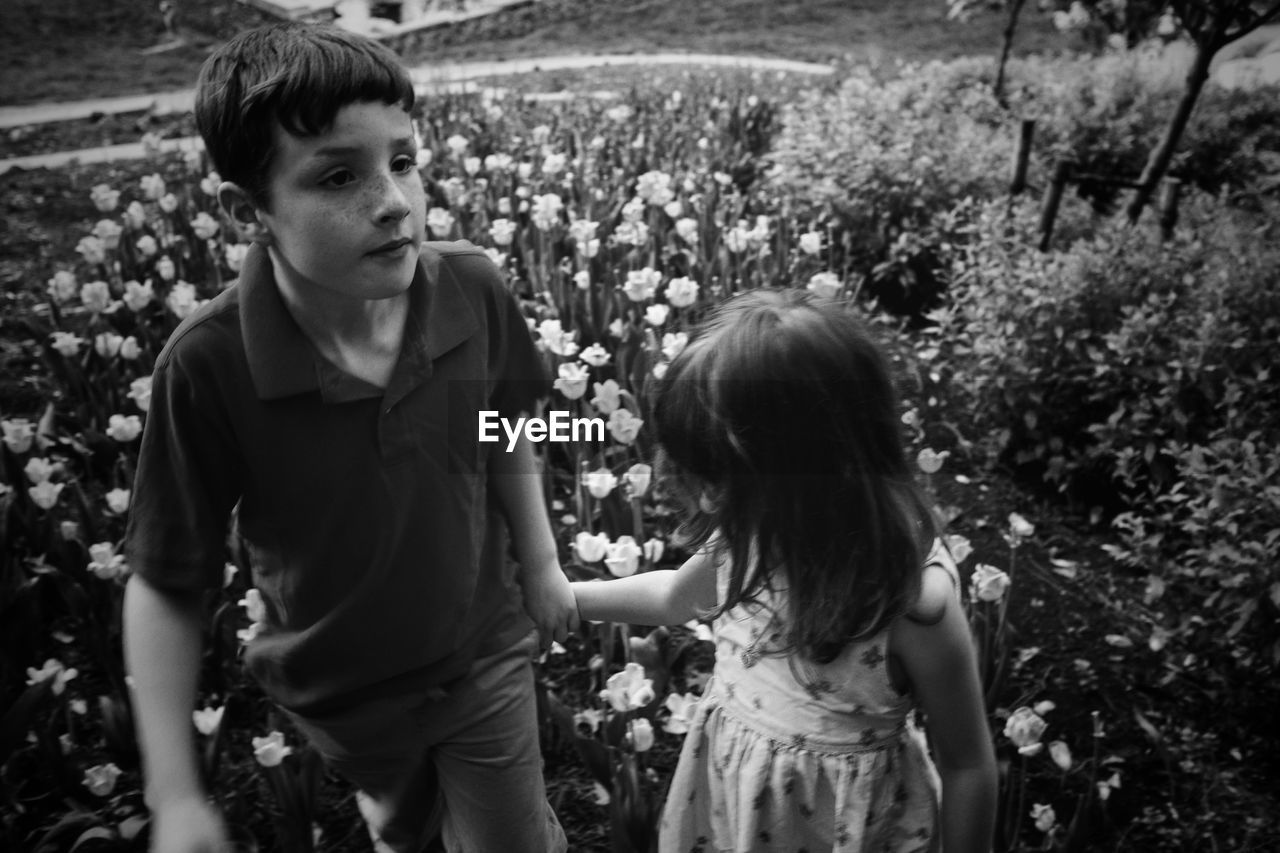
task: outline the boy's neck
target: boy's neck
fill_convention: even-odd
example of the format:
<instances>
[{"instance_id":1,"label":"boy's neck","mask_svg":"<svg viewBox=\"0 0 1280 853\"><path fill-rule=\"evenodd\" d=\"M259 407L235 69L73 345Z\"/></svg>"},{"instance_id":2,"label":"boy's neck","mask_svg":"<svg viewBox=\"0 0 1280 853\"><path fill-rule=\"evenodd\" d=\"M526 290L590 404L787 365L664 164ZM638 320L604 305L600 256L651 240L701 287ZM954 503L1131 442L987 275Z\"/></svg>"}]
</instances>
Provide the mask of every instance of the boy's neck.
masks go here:
<instances>
[{"instance_id":1,"label":"boy's neck","mask_svg":"<svg viewBox=\"0 0 1280 853\"><path fill-rule=\"evenodd\" d=\"M400 352L409 310L410 296L408 290L387 299L361 299L312 290L303 295L277 275L276 286L288 310L304 334L324 357L344 372L383 388L388 385Z\"/></svg>"}]
</instances>

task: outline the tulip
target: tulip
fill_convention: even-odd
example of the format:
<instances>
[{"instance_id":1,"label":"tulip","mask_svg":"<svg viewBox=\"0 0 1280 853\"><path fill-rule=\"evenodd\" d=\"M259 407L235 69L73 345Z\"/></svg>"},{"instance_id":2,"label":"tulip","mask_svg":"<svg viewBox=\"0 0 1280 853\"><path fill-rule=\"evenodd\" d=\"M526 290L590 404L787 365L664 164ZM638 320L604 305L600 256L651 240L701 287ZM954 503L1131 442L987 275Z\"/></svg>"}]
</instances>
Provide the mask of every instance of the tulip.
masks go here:
<instances>
[{"instance_id":1,"label":"tulip","mask_svg":"<svg viewBox=\"0 0 1280 853\"><path fill-rule=\"evenodd\" d=\"M1004 729L1004 735L1012 741L1021 755L1029 756L1035 755L1043 749L1043 745L1040 741L1047 726L1046 722L1029 707L1023 706L1016 709L1010 716Z\"/></svg>"},{"instance_id":2,"label":"tulip","mask_svg":"<svg viewBox=\"0 0 1280 853\"><path fill-rule=\"evenodd\" d=\"M149 375L133 380L130 384L130 389L127 395L141 411L145 412L149 410L151 395L151 389L152 379Z\"/></svg>"},{"instance_id":3,"label":"tulip","mask_svg":"<svg viewBox=\"0 0 1280 853\"><path fill-rule=\"evenodd\" d=\"M607 415L611 414L621 406L621 388L615 380L610 379L603 383L594 383L593 387L596 395L591 402L600 413Z\"/></svg>"},{"instance_id":4,"label":"tulip","mask_svg":"<svg viewBox=\"0 0 1280 853\"><path fill-rule=\"evenodd\" d=\"M443 238L448 236L453 227L455 220L454 216L446 209L438 207L433 207L427 212L426 223L434 237Z\"/></svg>"},{"instance_id":5,"label":"tulip","mask_svg":"<svg viewBox=\"0 0 1280 853\"><path fill-rule=\"evenodd\" d=\"M106 258L106 246L103 240L96 236L86 236L79 241L75 249L87 264L95 265L104 263Z\"/></svg>"},{"instance_id":6,"label":"tulip","mask_svg":"<svg viewBox=\"0 0 1280 853\"><path fill-rule=\"evenodd\" d=\"M610 573L617 577L627 577L633 575L639 567L639 560L643 552L632 536L623 535L615 542L610 544L607 549L607 555L604 562Z\"/></svg>"},{"instance_id":7,"label":"tulip","mask_svg":"<svg viewBox=\"0 0 1280 853\"><path fill-rule=\"evenodd\" d=\"M807 289L823 298L832 299L838 296L842 288L842 283L836 274L828 271L824 271L815 274L811 277L807 285Z\"/></svg>"},{"instance_id":8,"label":"tulip","mask_svg":"<svg viewBox=\"0 0 1280 853\"><path fill-rule=\"evenodd\" d=\"M688 307L696 301L699 289L699 285L688 277L678 277L671 280L665 289L664 294L669 305L676 308Z\"/></svg>"},{"instance_id":9,"label":"tulip","mask_svg":"<svg viewBox=\"0 0 1280 853\"><path fill-rule=\"evenodd\" d=\"M1008 518L1011 535L1019 539L1024 539L1034 535L1035 530L1035 526L1022 516L1017 513L1011 513Z\"/></svg>"},{"instance_id":10,"label":"tulip","mask_svg":"<svg viewBox=\"0 0 1280 853\"><path fill-rule=\"evenodd\" d=\"M215 708L207 706L193 711L193 722L197 730L201 735L210 736L220 727L225 709L225 705Z\"/></svg>"},{"instance_id":11,"label":"tulip","mask_svg":"<svg viewBox=\"0 0 1280 853\"><path fill-rule=\"evenodd\" d=\"M662 304L654 304L647 307L645 313L645 318L646 322L653 326L658 327L665 323L670 312L670 306Z\"/></svg>"},{"instance_id":12,"label":"tulip","mask_svg":"<svg viewBox=\"0 0 1280 853\"><path fill-rule=\"evenodd\" d=\"M244 598L238 601L238 605L244 608L248 619L253 623L258 624L265 623L267 615L266 605L260 591L255 588L251 588L246 591Z\"/></svg>"},{"instance_id":13,"label":"tulip","mask_svg":"<svg viewBox=\"0 0 1280 853\"><path fill-rule=\"evenodd\" d=\"M3 442L10 451L16 455L26 453L32 446L35 436L34 426L30 420L22 418L0 420L0 427L3 433Z\"/></svg>"},{"instance_id":14,"label":"tulip","mask_svg":"<svg viewBox=\"0 0 1280 853\"><path fill-rule=\"evenodd\" d=\"M490 235L496 245L504 247L510 245L513 239L516 228L515 223L508 219L504 218L499 218L492 221L490 225Z\"/></svg>"},{"instance_id":15,"label":"tulip","mask_svg":"<svg viewBox=\"0 0 1280 853\"><path fill-rule=\"evenodd\" d=\"M106 281L95 281L84 284L80 291L80 297L86 309L95 314L105 312L110 305L110 291Z\"/></svg>"},{"instance_id":16,"label":"tulip","mask_svg":"<svg viewBox=\"0 0 1280 853\"><path fill-rule=\"evenodd\" d=\"M585 393L590 373L584 365L576 363L565 363L558 367L558 378L553 382L553 387L570 400L580 399Z\"/></svg>"},{"instance_id":17,"label":"tulip","mask_svg":"<svg viewBox=\"0 0 1280 853\"><path fill-rule=\"evenodd\" d=\"M292 748L284 745L284 735L279 731L273 731L265 737L252 737L252 744L255 758L260 765L267 768L279 766L285 757L292 754Z\"/></svg>"},{"instance_id":18,"label":"tulip","mask_svg":"<svg viewBox=\"0 0 1280 853\"><path fill-rule=\"evenodd\" d=\"M582 484L587 488L591 495L597 499L604 499L618 485L618 478L608 468L600 468L582 475Z\"/></svg>"},{"instance_id":19,"label":"tulip","mask_svg":"<svg viewBox=\"0 0 1280 853\"><path fill-rule=\"evenodd\" d=\"M47 511L55 505L61 492L64 488L64 484L46 481L28 488L28 494L37 507Z\"/></svg>"},{"instance_id":20,"label":"tulip","mask_svg":"<svg viewBox=\"0 0 1280 853\"><path fill-rule=\"evenodd\" d=\"M122 772L113 762L103 765L96 765L87 769L84 774L83 784L93 794L100 797L109 796L115 789L118 778Z\"/></svg>"},{"instance_id":21,"label":"tulip","mask_svg":"<svg viewBox=\"0 0 1280 853\"><path fill-rule=\"evenodd\" d=\"M141 420L137 415L112 414L109 419L109 424L106 431L107 435L117 442L126 443L133 441L141 434L143 428Z\"/></svg>"},{"instance_id":22,"label":"tulip","mask_svg":"<svg viewBox=\"0 0 1280 853\"><path fill-rule=\"evenodd\" d=\"M589 563L601 561L607 554L608 547L611 543L608 535L603 532L593 535L583 530L576 535L573 545L576 555L584 562Z\"/></svg>"},{"instance_id":23,"label":"tulip","mask_svg":"<svg viewBox=\"0 0 1280 853\"><path fill-rule=\"evenodd\" d=\"M644 463L636 463L630 467L623 476L629 488L630 496L634 498L640 498L647 492L651 484L653 471L652 466Z\"/></svg>"},{"instance_id":24,"label":"tulip","mask_svg":"<svg viewBox=\"0 0 1280 853\"><path fill-rule=\"evenodd\" d=\"M946 544L956 564L964 562L974 551L970 542L966 537L956 534L946 535Z\"/></svg>"},{"instance_id":25,"label":"tulip","mask_svg":"<svg viewBox=\"0 0 1280 853\"><path fill-rule=\"evenodd\" d=\"M627 408L619 408L610 414L606 424L607 428L614 440L621 444L628 445L635 441L645 420L634 416Z\"/></svg>"},{"instance_id":26,"label":"tulip","mask_svg":"<svg viewBox=\"0 0 1280 853\"><path fill-rule=\"evenodd\" d=\"M939 453L930 448L923 448L919 453L917 457L917 464L922 472L928 475L932 475L940 470L945 459L950 454L946 451Z\"/></svg>"},{"instance_id":27,"label":"tulip","mask_svg":"<svg viewBox=\"0 0 1280 853\"><path fill-rule=\"evenodd\" d=\"M56 466L43 457L32 457L27 462L23 469L25 474L33 485L38 485L49 480L56 469Z\"/></svg>"},{"instance_id":28,"label":"tulip","mask_svg":"<svg viewBox=\"0 0 1280 853\"><path fill-rule=\"evenodd\" d=\"M1051 742L1048 746L1049 755L1053 762L1064 772L1069 771L1072 765L1072 756L1069 747L1061 740Z\"/></svg>"},{"instance_id":29,"label":"tulip","mask_svg":"<svg viewBox=\"0 0 1280 853\"><path fill-rule=\"evenodd\" d=\"M632 270L627 273L626 282L623 287L624 293L633 302L641 302L652 298L661 279L661 274L649 267L645 267L639 270Z\"/></svg>"},{"instance_id":30,"label":"tulip","mask_svg":"<svg viewBox=\"0 0 1280 853\"><path fill-rule=\"evenodd\" d=\"M579 358L587 364L593 367L601 367L608 363L611 359L610 353L602 346L598 343L594 343L586 348L579 354Z\"/></svg>"},{"instance_id":31,"label":"tulip","mask_svg":"<svg viewBox=\"0 0 1280 853\"><path fill-rule=\"evenodd\" d=\"M1002 598L1011 584L1011 579L1006 573L992 566L985 564L978 564L971 579L971 597L987 602L996 602Z\"/></svg>"},{"instance_id":32,"label":"tulip","mask_svg":"<svg viewBox=\"0 0 1280 853\"><path fill-rule=\"evenodd\" d=\"M652 726L649 720L644 718L638 718L631 721L631 728L628 737L633 748L636 752L645 752L652 748L655 738Z\"/></svg>"},{"instance_id":33,"label":"tulip","mask_svg":"<svg viewBox=\"0 0 1280 853\"><path fill-rule=\"evenodd\" d=\"M645 707L655 698L652 680L646 677L644 667L634 661L626 664L623 670L609 677L605 689L600 691L599 697L606 702L618 713Z\"/></svg>"},{"instance_id":34,"label":"tulip","mask_svg":"<svg viewBox=\"0 0 1280 853\"><path fill-rule=\"evenodd\" d=\"M61 270L48 280L47 291L56 302L66 302L75 296L77 292L77 280L72 272Z\"/></svg>"},{"instance_id":35,"label":"tulip","mask_svg":"<svg viewBox=\"0 0 1280 853\"><path fill-rule=\"evenodd\" d=\"M117 488L109 491L105 494L104 498L108 506L109 511L118 515L124 514L128 509L130 503L131 491L127 489Z\"/></svg>"},{"instance_id":36,"label":"tulip","mask_svg":"<svg viewBox=\"0 0 1280 853\"><path fill-rule=\"evenodd\" d=\"M52 693L60 696L65 690L66 682L77 677L78 671L73 668L67 668L59 661L55 659L48 659L41 669L27 668L28 679L26 683L29 686L50 681Z\"/></svg>"},{"instance_id":37,"label":"tulip","mask_svg":"<svg viewBox=\"0 0 1280 853\"><path fill-rule=\"evenodd\" d=\"M1035 828L1043 833L1047 833L1056 825L1056 815L1053 808L1049 805L1041 804L1034 804L1030 814L1034 821Z\"/></svg>"},{"instance_id":38,"label":"tulip","mask_svg":"<svg viewBox=\"0 0 1280 853\"><path fill-rule=\"evenodd\" d=\"M663 730L671 734L683 734L687 733L694 718L701 698L693 693L682 694L672 693L667 698L664 704L670 713L663 725Z\"/></svg>"}]
</instances>

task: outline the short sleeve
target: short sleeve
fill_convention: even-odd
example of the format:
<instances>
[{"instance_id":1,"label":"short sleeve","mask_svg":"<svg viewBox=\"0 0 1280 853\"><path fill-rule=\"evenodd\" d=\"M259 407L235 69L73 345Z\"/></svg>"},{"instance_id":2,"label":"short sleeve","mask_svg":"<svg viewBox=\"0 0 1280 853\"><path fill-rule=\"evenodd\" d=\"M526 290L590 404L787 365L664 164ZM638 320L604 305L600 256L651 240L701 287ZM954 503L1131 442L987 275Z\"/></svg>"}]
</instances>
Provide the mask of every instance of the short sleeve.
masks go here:
<instances>
[{"instance_id":1,"label":"short sleeve","mask_svg":"<svg viewBox=\"0 0 1280 853\"><path fill-rule=\"evenodd\" d=\"M162 356L153 375L151 399L140 450L124 547L132 571L154 586L177 591L198 591L219 586L223 578L229 517L240 492L238 459L225 420L225 410L217 404L219 384L211 375L205 383L182 367L178 358Z\"/></svg>"}]
</instances>

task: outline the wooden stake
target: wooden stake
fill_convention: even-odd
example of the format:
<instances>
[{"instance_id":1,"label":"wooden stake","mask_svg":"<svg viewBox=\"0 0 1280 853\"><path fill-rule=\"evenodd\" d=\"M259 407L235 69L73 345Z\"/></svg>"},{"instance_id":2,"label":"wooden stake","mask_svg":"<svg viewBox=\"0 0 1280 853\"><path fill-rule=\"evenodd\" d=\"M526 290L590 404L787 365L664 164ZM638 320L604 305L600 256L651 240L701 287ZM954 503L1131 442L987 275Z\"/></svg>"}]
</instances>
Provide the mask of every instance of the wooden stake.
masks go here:
<instances>
[{"instance_id":1,"label":"wooden stake","mask_svg":"<svg viewBox=\"0 0 1280 853\"><path fill-rule=\"evenodd\" d=\"M1042 208L1039 229L1041 237L1038 249L1042 252L1047 252L1049 248L1056 218L1064 190L1071 177L1071 173L1074 164L1069 159L1056 162L1051 182L1046 191Z\"/></svg>"},{"instance_id":2,"label":"wooden stake","mask_svg":"<svg viewBox=\"0 0 1280 853\"><path fill-rule=\"evenodd\" d=\"M1171 239L1178 220L1178 208L1181 190L1183 184L1181 180L1174 178L1169 178L1165 180L1159 207L1161 240L1166 241Z\"/></svg>"},{"instance_id":3,"label":"wooden stake","mask_svg":"<svg viewBox=\"0 0 1280 853\"><path fill-rule=\"evenodd\" d=\"M1010 195L1017 195L1024 191L1027 185L1026 181L1036 121L1032 119L1025 119L1021 121L1019 135L1010 187Z\"/></svg>"}]
</instances>

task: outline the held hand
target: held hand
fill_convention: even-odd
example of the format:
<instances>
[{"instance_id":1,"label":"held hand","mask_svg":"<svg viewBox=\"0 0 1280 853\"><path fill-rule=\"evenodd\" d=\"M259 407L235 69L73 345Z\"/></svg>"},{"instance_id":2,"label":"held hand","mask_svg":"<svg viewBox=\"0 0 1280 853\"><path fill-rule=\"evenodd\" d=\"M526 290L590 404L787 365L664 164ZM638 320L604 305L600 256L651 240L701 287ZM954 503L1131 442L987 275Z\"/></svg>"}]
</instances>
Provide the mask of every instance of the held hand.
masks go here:
<instances>
[{"instance_id":1,"label":"held hand","mask_svg":"<svg viewBox=\"0 0 1280 853\"><path fill-rule=\"evenodd\" d=\"M151 849L154 853L232 853L233 848L228 840L221 815L215 806L202 797L190 797L171 801L153 810L152 820Z\"/></svg>"},{"instance_id":2,"label":"held hand","mask_svg":"<svg viewBox=\"0 0 1280 853\"><path fill-rule=\"evenodd\" d=\"M550 646L551 641L564 642L568 636L578 630L579 622L576 601L568 580L560 566L554 563L540 569L527 566L521 577L526 611L539 631L541 644L544 649Z\"/></svg>"}]
</instances>

